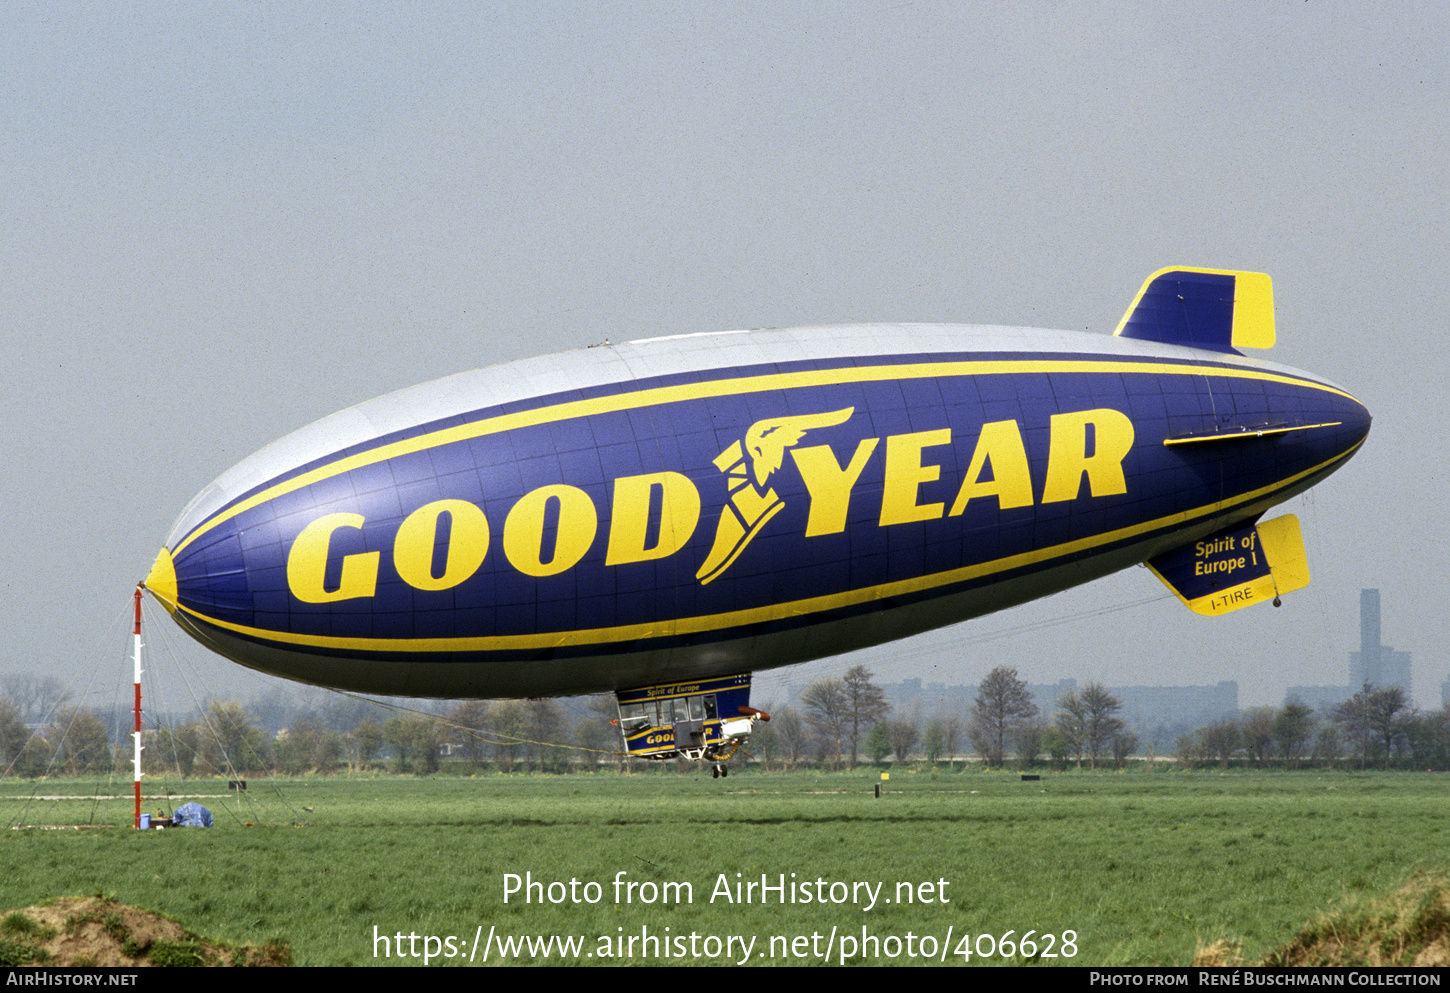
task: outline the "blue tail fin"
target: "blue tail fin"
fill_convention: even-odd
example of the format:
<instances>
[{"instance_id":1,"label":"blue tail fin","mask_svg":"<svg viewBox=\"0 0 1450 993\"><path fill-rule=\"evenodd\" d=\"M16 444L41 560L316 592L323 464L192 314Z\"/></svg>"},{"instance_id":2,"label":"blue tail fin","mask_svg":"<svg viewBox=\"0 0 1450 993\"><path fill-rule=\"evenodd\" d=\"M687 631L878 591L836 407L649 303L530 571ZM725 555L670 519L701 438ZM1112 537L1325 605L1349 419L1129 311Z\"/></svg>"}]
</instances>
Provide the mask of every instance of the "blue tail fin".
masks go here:
<instances>
[{"instance_id":1,"label":"blue tail fin","mask_svg":"<svg viewBox=\"0 0 1450 993\"><path fill-rule=\"evenodd\" d=\"M1149 276L1114 334L1119 336L1232 353L1239 347L1272 348L1275 338L1272 284L1269 275L1259 273L1170 266Z\"/></svg>"}]
</instances>

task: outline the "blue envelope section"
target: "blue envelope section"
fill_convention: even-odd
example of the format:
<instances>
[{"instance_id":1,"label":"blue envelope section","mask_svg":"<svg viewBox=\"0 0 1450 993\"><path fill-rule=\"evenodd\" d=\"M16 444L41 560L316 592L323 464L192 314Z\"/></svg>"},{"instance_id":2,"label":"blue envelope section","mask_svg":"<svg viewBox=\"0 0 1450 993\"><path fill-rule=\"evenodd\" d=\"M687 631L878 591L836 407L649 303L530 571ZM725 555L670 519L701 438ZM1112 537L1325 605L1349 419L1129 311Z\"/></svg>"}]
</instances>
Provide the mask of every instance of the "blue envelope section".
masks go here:
<instances>
[{"instance_id":1,"label":"blue envelope section","mask_svg":"<svg viewBox=\"0 0 1450 993\"><path fill-rule=\"evenodd\" d=\"M147 585L172 594L179 620L210 643L247 642L315 656L441 662L585 658L662 648L709 658L712 645L828 624L1020 580L1009 602L1029 599L1032 575L1058 570L1055 589L1092 576L1086 560L1131 548L1128 559L1107 557L1103 574L1215 530L1310 487L1354 452L1368 431L1369 416L1352 396L1308 378L1234 363L1108 355L972 354L891 356L708 370L604 386L478 410L390 434L291 470L236 498L176 542ZM938 615L918 610L909 624L917 631L972 616L961 599ZM752 667L718 650L720 672ZM1239 441L1173 444L1223 435Z\"/></svg>"}]
</instances>

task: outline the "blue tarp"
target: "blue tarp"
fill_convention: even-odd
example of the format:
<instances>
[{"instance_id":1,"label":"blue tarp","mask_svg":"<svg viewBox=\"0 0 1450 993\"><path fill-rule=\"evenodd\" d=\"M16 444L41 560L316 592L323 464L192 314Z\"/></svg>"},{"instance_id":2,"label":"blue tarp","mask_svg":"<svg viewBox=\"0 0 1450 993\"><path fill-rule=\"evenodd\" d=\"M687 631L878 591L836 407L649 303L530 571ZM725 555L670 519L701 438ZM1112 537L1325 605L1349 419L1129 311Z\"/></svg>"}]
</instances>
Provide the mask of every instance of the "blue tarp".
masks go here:
<instances>
[{"instance_id":1,"label":"blue tarp","mask_svg":"<svg viewBox=\"0 0 1450 993\"><path fill-rule=\"evenodd\" d=\"M213 823L212 815L208 809L195 802L188 802L175 809L173 813L173 827L211 827Z\"/></svg>"}]
</instances>

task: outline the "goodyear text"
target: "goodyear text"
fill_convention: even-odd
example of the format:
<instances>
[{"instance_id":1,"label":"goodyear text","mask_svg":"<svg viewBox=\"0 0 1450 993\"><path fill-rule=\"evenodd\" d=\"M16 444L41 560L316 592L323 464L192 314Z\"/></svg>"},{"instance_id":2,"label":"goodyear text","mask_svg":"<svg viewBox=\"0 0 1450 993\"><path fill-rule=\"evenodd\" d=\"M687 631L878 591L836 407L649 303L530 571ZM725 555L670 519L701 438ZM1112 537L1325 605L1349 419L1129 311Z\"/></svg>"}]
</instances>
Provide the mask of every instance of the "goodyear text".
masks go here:
<instances>
[{"instance_id":1,"label":"goodyear text","mask_svg":"<svg viewBox=\"0 0 1450 993\"><path fill-rule=\"evenodd\" d=\"M1134 445L1134 427L1127 415L1107 407L1051 415L1048 427L1048 454L1042 478L1034 480L1018 420L985 422L974 436L954 436L951 428L842 440L855 413L853 407L815 415L759 421L714 461L721 477L694 479L680 472L665 471L614 478L604 512L584 488L554 483L529 490L495 521L478 504L462 499L434 499L404 516L388 549L338 554L338 536L364 528L365 515L344 510L318 516L300 529L286 556L286 581L291 595L303 603L322 604L375 596L385 554L402 583L421 592L447 591L469 580L492 554L526 577L552 577L572 569L602 540L606 568L662 559L681 553L699 528L707 499L723 499L712 546L695 573L703 585L726 571L785 503L771 480L788 455L805 489L806 539L843 533L866 469L873 466L881 482L872 492L872 516L881 529L960 516L975 502L991 501L1002 511L1127 493L1123 462ZM967 467L958 479L943 479L943 451L958 449ZM821 443L800 444L808 435L819 436ZM944 498L924 496L928 486Z\"/></svg>"}]
</instances>

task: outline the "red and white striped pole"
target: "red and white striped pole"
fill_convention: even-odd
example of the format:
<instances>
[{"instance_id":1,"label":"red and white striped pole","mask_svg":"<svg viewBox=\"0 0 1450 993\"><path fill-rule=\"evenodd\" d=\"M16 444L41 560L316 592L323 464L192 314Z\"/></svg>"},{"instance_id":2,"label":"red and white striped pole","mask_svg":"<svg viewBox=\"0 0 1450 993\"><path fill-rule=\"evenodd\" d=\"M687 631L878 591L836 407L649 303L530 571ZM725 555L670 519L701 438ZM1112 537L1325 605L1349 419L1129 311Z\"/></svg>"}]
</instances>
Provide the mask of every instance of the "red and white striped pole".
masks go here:
<instances>
[{"instance_id":1,"label":"red and white striped pole","mask_svg":"<svg viewBox=\"0 0 1450 993\"><path fill-rule=\"evenodd\" d=\"M135 828L139 830L141 825L141 760L142 744L141 645L142 585L138 583L134 595L134 615L135 619L133 636L134 646L134 761Z\"/></svg>"}]
</instances>

